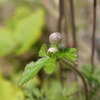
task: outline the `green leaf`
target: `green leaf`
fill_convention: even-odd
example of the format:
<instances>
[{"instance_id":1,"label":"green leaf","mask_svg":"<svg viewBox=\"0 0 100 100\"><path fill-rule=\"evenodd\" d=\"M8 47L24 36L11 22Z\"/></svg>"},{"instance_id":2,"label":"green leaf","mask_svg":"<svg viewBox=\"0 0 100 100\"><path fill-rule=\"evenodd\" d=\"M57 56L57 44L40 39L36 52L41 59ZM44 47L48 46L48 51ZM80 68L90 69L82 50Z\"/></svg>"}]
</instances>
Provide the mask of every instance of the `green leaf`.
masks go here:
<instances>
[{"instance_id":1,"label":"green leaf","mask_svg":"<svg viewBox=\"0 0 100 100\"><path fill-rule=\"evenodd\" d=\"M77 52L78 50L74 48L66 48L64 51L60 51L60 49L57 53L57 55L59 58L66 57L64 58L71 62L73 63L77 63L75 62L79 59L78 58Z\"/></svg>"},{"instance_id":2,"label":"green leaf","mask_svg":"<svg viewBox=\"0 0 100 100\"><path fill-rule=\"evenodd\" d=\"M0 100L19 100L19 98L23 100L24 100L25 96L24 98L24 94L22 90L15 85L14 87L14 83L13 85L9 79L9 81L4 78L0 75Z\"/></svg>"},{"instance_id":3,"label":"green leaf","mask_svg":"<svg viewBox=\"0 0 100 100\"><path fill-rule=\"evenodd\" d=\"M42 28L44 24L44 13L42 9L38 9L40 10L36 10L34 13L20 21L17 26L15 32L15 37L18 42L18 46L15 53L18 55L22 54L29 50L33 44L35 44L40 37L42 33Z\"/></svg>"},{"instance_id":4,"label":"green leaf","mask_svg":"<svg viewBox=\"0 0 100 100\"><path fill-rule=\"evenodd\" d=\"M42 46L40 50L39 55L41 57L47 57L47 48L45 44L43 45Z\"/></svg>"},{"instance_id":5,"label":"green leaf","mask_svg":"<svg viewBox=\"0 0 100 100\"><path fill-rule=\"evenodd\" d=\"M65 58L70 61L74 63L76 61L77 61L78 58L77 53L77 49L73 48L67 48L65 52Z\"/></svg>"},{"instance_id":6,"label":"green leaf","mask_svg":"<svg viewBox=\"0 0 100 100\"><path fill-rule=\"evenodd\" d=\"M30 15L32 11L28 6L23 6L23 5L20 7L16 7L15 11L14 12L11 17L8 18L5 23L8 28L12 31L14 31L15 30L17 25L21 20Z\"/></svg>"},{"instance_id":7,"label":"green leaf","mask_svg":"<svg viewBox=\"0 0 100 100\"><path fill-rule=\"evenodd\" d=\"M12 33L7 29L4 28L0 28L0 56L5 56L12 52L14 50L15 46L16 45L14 40L13 37Z\"/></svg>"},{"instance_id":8,"label":"green leaf","mask_svg":"<svg viewBox=\"0 0 100 100\"><path fill-rule=\"evenodd\" d=\"M52 73L54 70L56 63L56 57L53 57L49 58L49 59L46 64L44 68L44 70L48 73Z\"/></svg>"},{"instance_id":9,"label":"green leaf","mask_svg":"<svg viewBox=\"0 0 100 100\"><path fill-rule=\"evenodd\" d=\"M23 73L21 78L19 82L19 86L22 85L27 82L35 76L41 68L45 65L49 58L48 57L46 58L42 58L35 62L32 62L26 66L25 71Z\"/></svg>"},{"instance_id":10,"label":"green leaf","mask_svg":"<svg viewBox=\"0 0 100 100\"><path fill-rule=\"evenodd\" d=\"M80 68L82 68L81 72L88 81L90 83L94 83L92 82L96 83L100 83L100 69L97 67L99 66L95 66L95 68L94 73L90 73L92 72L92 68L91 70L92 67L90 63L89 65L84 65Z\"/></svg>"}]
</instances>

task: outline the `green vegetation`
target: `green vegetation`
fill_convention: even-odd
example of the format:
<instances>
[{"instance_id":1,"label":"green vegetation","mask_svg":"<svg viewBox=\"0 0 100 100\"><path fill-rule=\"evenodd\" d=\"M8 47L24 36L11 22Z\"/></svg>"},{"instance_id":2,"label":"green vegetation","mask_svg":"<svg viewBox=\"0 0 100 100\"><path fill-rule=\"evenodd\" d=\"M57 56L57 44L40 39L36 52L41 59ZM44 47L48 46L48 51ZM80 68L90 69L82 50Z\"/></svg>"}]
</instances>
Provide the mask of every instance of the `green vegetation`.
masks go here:
<instances>
[{"instance_id":1,"label":"green vegetation","mask_svg":"<svg viewBox=\"0 0 100 100\"><path fill-rule=\"evenodd\" d=\"M99 9L96 9L96 4L100 7L100 1L93 0L94 2L90 0L82 0L84 1L76 0L58 0L59 2L56 0L1 0L0 3L0 100L100 100L100 40L100 34L99 36L100 31L99 27L100 19ZM51 32L53 35L50 37ZM97 12L97 17L96 15Z\"/></svg>"}]
</instances>

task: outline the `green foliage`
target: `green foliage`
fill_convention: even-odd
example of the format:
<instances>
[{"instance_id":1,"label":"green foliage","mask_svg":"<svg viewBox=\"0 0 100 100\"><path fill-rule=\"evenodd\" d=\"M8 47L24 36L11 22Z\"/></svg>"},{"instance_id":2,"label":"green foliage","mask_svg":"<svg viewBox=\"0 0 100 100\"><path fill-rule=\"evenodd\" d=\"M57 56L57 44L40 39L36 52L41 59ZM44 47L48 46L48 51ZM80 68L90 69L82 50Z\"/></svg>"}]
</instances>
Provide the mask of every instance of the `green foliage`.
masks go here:
<instances>
[{"instance_id":1,"label":"green foliage","mask_svg":"<svg viewBox=\"0 0 100 100\"><path fill-rule=\"evenodd\" d=\"M84 76L88 81L91 85L92 82L96 83L100 83L100 69L97 67L95 67L95 69L93 73L92 74L91 65L85 66L87 65L83 65L82 67L82 71L81 69L83 76L84 74Z\"/></svg>"},{"instance_id":2,"label":"green foliage","mask_svg":"<svg viewBox=\"0 0 100 100\"><path fill-rule=\"evenodd\" d=\"M36 41L40 38L41 34L42 34L41 29L42 28L44 24L44 19L43 21L44 17L44 13L41 9L39 10L38 10L35 12L30 16L20 21L20 22L16 28L15 33L15 37L18 42L19 45L17 51L16 52L17 54L21 54L27 51L27 49L28 51L30 47L35 43L36 43Z\"/></svg>"},{"instance_id":3,"label":"green foliage","mask_svg":"<svg viewBox=\"0 0 100 100\"><path fill-rule=\"evenodd\" d=\"M92 68L91 70L92 66L91 65L85 66L87 65L83 65L82 68L82 70L81 71L84 76L87 80L89 84L92 88L92 89L89 93L89 98L90 100L94 100L94 96L99 93L97 92L100 92L100 69L96 66L93 73L92 72ZM93 87L92 85L93 83ZM98 99L97 98L97 100L98 100Z\"/></svg>"},{"instance_id":4,"label":"green foliage","mask_svg":"<svg viewBox=\"0 0 100 100\"><path fill-rule=\"evenodd\" d=\"M27 97L26 100L72 100L75 98L71 95L73 95L78 91L77 84L75 83L70 84L70 86L67 84L68 85L64 84L63 87L61 85L58 80L54 80L50 79L52 80L48 79L50 80L45 80L43 83L42 87L40 89L33 84L35 83L32 83L31 87L26 86L25 93ZM32 82L31 80L29 83L29 85L31 81Z\"/></svg>"},{"instance_id":5,"label":"green foliage","mask_svg":"<svg viewBox=\"0 0 100 100\"><path fill-rule=\"evenodd\" d=\"M18 6L12 16L7 19L5 23L6 24L6 28L7 27L12 31L14 31L16 28L18 23L22 20L24 19L22 18L25 18L29 16L30 14L31 16L31 11L32 11L29 7L23 6L19 7Z\"/></svg>"},{"instance_id":6,"label":"green foliage","mask_svg":"<svg viewBox=\"0 0 100 100\"><path fill-rule=\"evenodd\" d=\"M77 55L76 54L77 50L72 48L73 49L69 48L66 48L64 52L63 50L62 53L59 49L57 53L55 51L55 54L52 52L49 53L47 50L47 49L46 45L43 45L40 50L39 55L40 56L44 58L40 58L38 61L34 62L36 63L32 62L26 66L25 70L23 74L19 83L19 86L22 85L27 82L36 75L39 70L43 67L44 67L44 70L48 73L52 73L53 72L56 65L56 59L58 56L58 59L64 57L68 59L69 61L73 61L73 64L77 59Z\"/></svg>"},{"instance_id":7,"label":"green foliage","mask_svg":"<svg viewBox=\"0 0 100 100\"><path fill-rule=\"evenodd\" d=\"M21 89L20 89L12 84L11 83L11 82L7 80L0 76L0 100L15 100L24 99L24 95Z\"/></svg>"},{"instance_id":8,"label":"green foliage","mask_svg":"<svg viewBox=\"0 0 100 100\"><path fill-rule=\"evenodd\" d=\"M16 43L15 41L14 43L14 39L12 34L9 30L4 28L0 28L0 56L4 56L10 53L14 50Z\"/></svg>"},{"instance_id":9,"label":"green foliage","mask_svg":"<svg viewBox=\"0 0 100 100\"><path fill-rule=\"evenodd\" d=\"M40 37L42 33L42 28L44 24L44 13L43 9L37 9L37 10L33 12L35 13L30 13L30 10L24 7L17 9L12 17L8 19L6 23L6 27L4 28L0 28L0 56L5 56L9 54L10 53L14 53L16 55L20 55L28 51L32 46L33 45L37 42Z\"/></svg>"},{"instance_id":10,"label":"green foliage","mask_svg":"<svg viewBox=\"0 0 100 100\"><path fill-rule=\"evenodd\" d=\"M39 56L42 57L46 57L47 55L47 49L46 45L42 45L41 50L40 48Z\"/></svg>"},{"instance_id":11,"label":"green foliage","mask_svg":"<svg viewBox=\"0 0 100 100\"><path fill-rule=\"evenodd\" d=\"M67 96L68 96L75 93L79 90L78 88L78 84L76 82L72 82L72 83L67 85L67 94L66 92Z\"/></svg>"},{"instance_id":12,"label":"green foliage","mask_svg":"<svg viewBox=\"0 0 100 100\"><path fill-rule=\"evenodd\" d=\"M45 64L46 62L47 64L47 60L50 58L46 57L48 58L42 58L40 59L36 62L32 62L26 66L25 70L22 75L21 79L19 83L19 86L25 83L34 77L37 73Z\"/></svg>"},{"instance_id":13,"label":"green foliage","mask_svg":"<svg viewBox=\"0 0 100 100\"><path fill-rule=\"evenodd\" d=\"M57 56L60 58L64 57L65 59L73 63L77 63L75 62L79 59L78 58L77 52L78 50L74 48L67 48L63 50L59 50L57 53Z\"/></svg>"},{"instance_id":14,"label":"green foliage","mask_svg":"<svg viewBox=\"0 0 100 100\"><path fill-rule=\"evenodd\" d=\"M71 100L73 99L69 96L68 98L67 94L68 90L67 92L67 88L64 84L63 87L63 89L60 83L58 82L60 81L54 80L56 81L53 80L49 81L51 80L46 80L43 85L42 89L41 90L42 95L45 95L45 99L48 100Z\"/></svg>"},{"instance_id":15,"label":"green foliage","mask_svg":"<svg viewBox=\"0 0 100 100\"><path fill-rule=\"evenodd\" d=\"M56 63L56 57L55 56L50 58L49 59L44 68L44 70L48 73L52 73L54 70Z\"/></svg>"}]
</instances>

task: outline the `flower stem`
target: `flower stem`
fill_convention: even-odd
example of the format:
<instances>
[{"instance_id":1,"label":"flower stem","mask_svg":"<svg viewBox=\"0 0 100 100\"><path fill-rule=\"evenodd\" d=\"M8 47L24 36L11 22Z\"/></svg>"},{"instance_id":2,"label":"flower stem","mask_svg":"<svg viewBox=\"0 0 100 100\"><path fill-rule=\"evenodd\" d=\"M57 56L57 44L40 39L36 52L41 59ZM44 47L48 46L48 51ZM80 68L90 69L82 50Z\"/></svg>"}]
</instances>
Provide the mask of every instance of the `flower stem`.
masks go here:
<instances>
[{"instance_id":1,"label":"flower stem","mask_svg":"<svg viewBox=\"0 0 100 100\"><path fill-rule=\"evenodd\" d=\"M85 96L85 100L88 100L88 90L86 82L83 76L78 69L71 64L66 60L65 59L61 59L61 61L67 65L69 65L67 66L75 72L75 73L79 75L84 85L84 90Z\"/></svg>"},{"instance_id":2,"label":"flower stem","mask_svg":"<svg viewBox=\"0 0 100 100\"><path fill-rule=\"evenodd\" d=\"M71 18L71 23L72 29L73 41L73 47L77 48L75 47L77 47L76 34L75 21L75 15L74 8L75 10L74 5L74 0L69 0L70 8L70 12L71 16L70 14Z\"/></svg>"},{"instance_id":3,"label":"flower stem","mask_svg":"<svg viewBox=\"0 0 100 100\"><path fill-rule=\"evenodd\" d=\"M95 40L96 28L96 10L97 0L94 0L93 7L93 27L92 40L92 45L91 58L92 71L93 73L94 69L94 57L95 45Z\"/></svg>"}]
</instances>

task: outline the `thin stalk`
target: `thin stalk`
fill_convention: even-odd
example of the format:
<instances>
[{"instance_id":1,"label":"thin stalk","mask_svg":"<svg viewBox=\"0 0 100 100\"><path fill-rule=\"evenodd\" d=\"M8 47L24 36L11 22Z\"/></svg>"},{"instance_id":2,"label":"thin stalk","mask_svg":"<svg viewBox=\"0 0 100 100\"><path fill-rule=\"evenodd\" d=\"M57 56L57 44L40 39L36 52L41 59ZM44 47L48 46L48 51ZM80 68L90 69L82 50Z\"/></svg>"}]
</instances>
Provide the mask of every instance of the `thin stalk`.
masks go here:
<instances>
[{"instance_id":1,"label":"thin stalk","mask_svg":"<svg viewBox=\"0 0 100 100\"><path fill-rule=\"evenodd\" d=\"M65 47L69 47L70 46L69 42L69 38L68 27L67 23L68 19L67 16L68 18L68 12L67 14L68 10L68 3L67 5L68 1L66 0L64 0L64 19L65 19L64 23L64 27L65 39Z\"/></svg>"},{"instance_id":2,"label":"thin stalk","mask_svg":"<svg viewBox=\"0 0 100 100\"><path fill-rule=\"evenodd\" d=\"M76 36L75 21L75 17L74 8L74 4L73 0L69 0L70 8L71 20L72 31L73 37L73 47L77 48L75 47L77 47Z\"/></svg>"},{"instance_id":3,"label":"thin stalk","mask_svg":"<svg viewBox=\"0 0 100 100\"><path fill-rule=\"evenodd\" d=\"M60 32L61 34L62 28L62 23L64 16L64 0L59 0L59 13L58 26L58 32ZM61 84L62 85L63 78L62 75L62 65L60 65L60 72L59 73Z\"/></svg>"},{"instance_id":4,"label":"thin stalk","mask_svg":"<svg viewBox=\"0 0 100 100\"><path fill-rule=\"evenodd\" d=\"M67 24L67 14L65 14L64 18L65 16L64 20L65 18L64 25L64 29L65 37L64 41L65 47L69 47L69 37Z\"/></svg>"},{"instance_id":5,"label":"thin stalk","mask_svg":"<svg viewBox=\"0 0 100 100\"><path fill-rule=\"evenodd\" d=\"M93 7L93 27L92 40L92 46L91 59L92 71L93 73L94 69L94 57L95 45L95 38L96 26L96 8L97 0L94 0Z\"/></svg>"},{"instance_id":6,"label":"thin stalk","mask_svg":"<svg viewBox=\"0 0 100 100\"><path fill-rule=\"evenodd\" d=\"M59 0L59 13L58 26L58 32L61 32L62 26L62 22L64 15L64 0Z\"/></svg>"},{"instance_id":7,"label":"thin stalk","mask_svg":"<svg viewBox=\"0 0 100 100\"><path fill-rule=\"evenodd\" d=\"M88 100L88 88L86 82L84 78L78 69L71 64L66 60L65 59L61 59L61 61L67 65L68 65L68 67L74 71L78 76L79 74L79 76L81 79L84 85L84 90L85 96L85 100Z\"/></svg>"},{"instance_id":8,"label":"thin stalk","mask_svg":"<svg viewBox=\"0 0 100 100\"><path fill-rule=\"evenodd\" d=\"M63 75L62 71L63 72L62 64L60 64L60 66L59 70L60 68L59 72L60 76L59 74L60 78L61 85L63 88L63 78L62 73Z\"/></svg>"}]
</instances>

